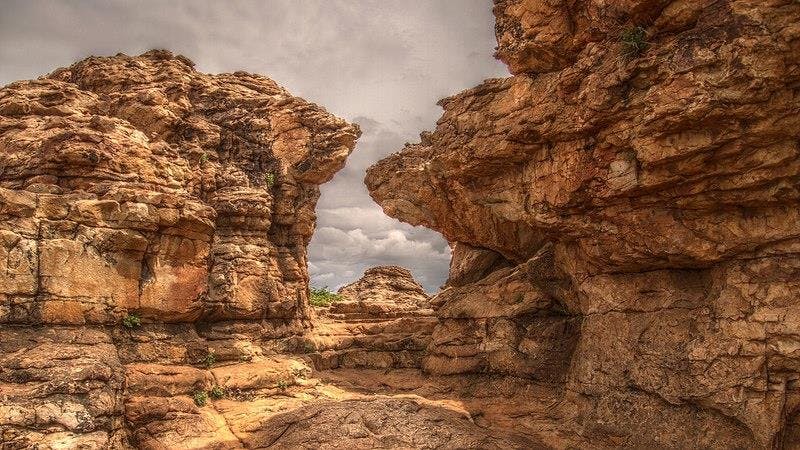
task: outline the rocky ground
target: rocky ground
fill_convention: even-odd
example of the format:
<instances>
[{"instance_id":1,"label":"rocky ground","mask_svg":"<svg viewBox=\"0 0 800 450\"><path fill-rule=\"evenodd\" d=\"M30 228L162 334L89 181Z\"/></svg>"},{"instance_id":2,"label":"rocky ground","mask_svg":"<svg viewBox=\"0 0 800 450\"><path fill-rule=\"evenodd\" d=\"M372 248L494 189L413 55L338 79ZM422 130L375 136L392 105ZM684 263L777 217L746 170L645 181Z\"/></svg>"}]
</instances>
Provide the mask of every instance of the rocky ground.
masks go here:
<instances>
[{"instance_id":1,"label":"rocky ground","mask_svg":"<svg viewBox=\"0 0 800 450\"><path fill-rule=\"evenodd\" d=\"M360 281L342 289L343 301L316 310L318 317L305 335L286 338L268 335L263 326L221 324L216 326L145 324L135 328L115 327L56 326L35 329L25 326L10 326L0 330L1 370L0 412L3 448L216 448L547 448L555 443L587 443L563 429L550 407L559 400L551 385L541 385L519 377L473 376L432 377L419 369L436 320L428 306L428 297L406 270L394 266L370 269Z\"/></svg>"}]
</instances>

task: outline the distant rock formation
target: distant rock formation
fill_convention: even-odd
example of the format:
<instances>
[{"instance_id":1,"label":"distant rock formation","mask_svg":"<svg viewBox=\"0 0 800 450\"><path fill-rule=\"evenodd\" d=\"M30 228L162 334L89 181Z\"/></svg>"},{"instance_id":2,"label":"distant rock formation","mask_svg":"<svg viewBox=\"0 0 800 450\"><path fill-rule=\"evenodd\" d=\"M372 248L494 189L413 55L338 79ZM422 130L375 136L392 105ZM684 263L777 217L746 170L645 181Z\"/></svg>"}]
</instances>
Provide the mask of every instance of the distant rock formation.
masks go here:
<instances>
[{"instance_id":1,"label":"distant rock formation","mask_svg":"<svg viewBox=\"0 0 800 450\"><path fill-rule=\"evenodd\" d=\"M405 368L420 367L422 359L429 344L433 327L437 322L429 305L429 297L407 269L395 266L380 266L366 270L362 278L340 289L338 293L342 298L329 306L317 309L321 319L315 323L315 352L311 355L317 368Z\"/></svg>"},{"instance_id":2,"label":"distant rock formation","mask_svg":"<svg viewBox=\"0 0 800 450\"><path fill-rule=\"evenodd\" d=\"M413 314L419 311L429 308L429 297L423 288L414 279L410 271L404 268L396 266L380 266L365 270L362 278L339 289L338 293L346 298L331 305L330 313L362 312L381 317L391 317L406 314Z\"/></svg>"},{"instance_id":3,"label":"distant rock formation","mask_svg":"<svg viewBox=\"0 0 800 450\"><path fill-rule=\"evenodd\" d=\"M611 446L697 448L793 448L800 444L800 193L800 96L800 4L788 0L543 2L534 0L495 0L498 55L516 76L492 80L440 102L445 111L435 130L370 168L365 179L372 196L394 218L440 231L455 247L449 285L431 301L440 320L424 367L432 373L486 373L522 375L564 392L557 411L583 435Z\"/></svg>"}]
</instances>

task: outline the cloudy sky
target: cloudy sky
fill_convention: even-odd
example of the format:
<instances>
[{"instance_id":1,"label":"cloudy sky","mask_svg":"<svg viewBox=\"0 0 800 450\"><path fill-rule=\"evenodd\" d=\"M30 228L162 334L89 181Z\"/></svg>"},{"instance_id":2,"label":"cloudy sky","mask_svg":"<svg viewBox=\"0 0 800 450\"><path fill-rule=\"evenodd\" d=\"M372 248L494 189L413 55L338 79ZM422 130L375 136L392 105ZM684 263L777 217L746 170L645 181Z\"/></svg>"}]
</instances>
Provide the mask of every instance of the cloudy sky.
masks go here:
<instances>
[{"instance_id":1,"label":"cloudy sky","mask_svg":"<svg viewBox=\"0 0 800 450\"><path fill-rule=\"evenodd\" d=\"M0 0L0 85L19 79L33 78L90 55L137 54L153 48L165 48L190 57L201 71L213 73L241 70L268 75L295 94L320 104L336 115L360 124L364 133L346 167L329 183L323 186L318 209L318 228L309 248L312 285L336 287L360 277L365 268L383 264L396 264L410 268L419 282L434 292L446 278L450 249L437 233L418 227L412 227L385 216L368 195L362 181L366 166L416 140L420 131L433 128L441 112L435 101L479 83L482 79L506 75L505 68L491 57L495 45L490 0L288 0L234 1L200 0L140 1Z\"/></svg>"}]
</instances>

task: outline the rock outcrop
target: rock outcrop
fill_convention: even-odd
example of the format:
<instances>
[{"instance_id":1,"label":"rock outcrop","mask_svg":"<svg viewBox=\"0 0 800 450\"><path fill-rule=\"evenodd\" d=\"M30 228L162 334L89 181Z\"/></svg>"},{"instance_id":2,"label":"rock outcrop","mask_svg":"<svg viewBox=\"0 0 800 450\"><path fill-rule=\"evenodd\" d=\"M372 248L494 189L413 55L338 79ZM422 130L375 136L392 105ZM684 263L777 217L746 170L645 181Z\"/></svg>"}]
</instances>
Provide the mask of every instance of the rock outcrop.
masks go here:
<instances>
[{"instance_id":1,"label":"rock outcrop","mask_svg":"<svg viewBox=\"0 0 800 450\"><path fill-rule=\"evenodd\" d=\"M291 94L267 78L245 73L209 75L195 71L189 59L154 50L137 57L89 58L37 80L15 82L0 89L0 408L0 440L3 448L126 448L167 448L182 442L195 447L236 439L220 415L194 405L189 395L224 384L225 375L206 370L225 362L254 364L238 371L258 371L260 381L266 368L294 372L268 355L300 348L310 325L306 247L314 230L319 187L342 168L360 133L358 128Z\"/></svg>"},{"instance_id":2,"label":"rock outcrop","mask_svg":"<svg viewBox=\"0 0 800 450\"><path fill-rule=\"evenodd\" d=\"M440 102L445 111L435 130L370 168L365 181L374 199L394 218L440 231L454 246L450 278L444 291L431 300L439 319L424 368L431 373L481 373L512 374L550 385L561 395L557 410L581 435L612 446L699 448L791 448L800 444L800 216L800 5L791 0L733 1L634 0L554 2L495 0L499 56L515 76L492 80Z\"/></svg>"},{"instance_id":3,"label":"rock outcrop","mask_svg":"<svg viewBox=\"0 0 800 450\"><path fill-rule=\"evenodd\" d=\"M380 266L365 270L363 278L341 288L338 292L344 299L333 303L329 309L329 314L340 314L345 315L364 314L370 317L398 317L406 315L413 315L426 314L429 307L429 297L422 286L417 283L408 269L396 266Z\"/></svg>"},{"instance_id":4,"label":"rock outcrop","mask_svg":"<svg viewBox=\"0 0 800 450\"><path fill-rule=\"evenodd\" d=\"M340 298L329 306L316 308L319 318L314 324L313 345L315 351L311 356L317 369L350 368L416 368L420 366L430 341L432 331L437 322L429 305L429 297L423 288L414 279L410 271L404 268L395 266L380 266L366 270L362 278L338 290Z\"/></svg>"},{"instance_id":5,"label":"rock outcrop","mask_svg":"<svg viewBox=\"0 0 800 450\"><path fill-rule=\"evenodd\" d=\"M207 75L194 71L189 60L156 50L138 57L90 58L37 80L12 83L0 91L0 138L2 165L0 180L3 236L0 322L36 324L116 324L127 312L136 312L146 320L171 323L231 319L290 319L306 316L307 292L306 245L313 233L318 187L342 167L359 134L358 129L285 91L269 79L244 73Z\"/></svg>"},{"instance_id":6,"label":"rock outcrop","mask_svg":"<svg viewBox=\"0 0 800 450\"><path fill-rule=\"evenodd\" d=\"M309 308L306 246L314 229L318 187L341 169L359 134L358 128L283 90L268 78L244 73L213 75L198 73L187 59L161 50L134 57L90 58L37 80L17 82L0 89L0 447L7 448L530 448L793 448L800 446L800 50L800 4L793 0L578 0L574 1L494 0L498 53L514 76L490 81L441 102L445 112L434 131L369 169L366 181L372 195L393 217L440 231L452 244L453 257L446 287L430 299L404 268L376 268L340 292L345 300L319 312Z\"/></svg>"},{"instance_id":7,"label":"rock outcrop","mask_svg":"<svg viewBox=\"0 0 800 450\"><path fill-rule=\"evenodd\" d=\"M233 449L256 448L538 448L554 440L585 444L557 429L546 435L518 425L517 416L546 420L549 412L540 395L523 381L490 376L433 380L419 370L437 320L429 309L428 297L407 270L395 267L377 268L341 292L345 300L318 316L309 306L305 249L314 227L318 187L341 168L359 133L357 128L290 94L266 78L243 73L215 75L197 73L187 59L157 50L137 57L90 58L38 80L17 82L0 89L0 447L4 449Z\"/></svg>"}]
</instances>

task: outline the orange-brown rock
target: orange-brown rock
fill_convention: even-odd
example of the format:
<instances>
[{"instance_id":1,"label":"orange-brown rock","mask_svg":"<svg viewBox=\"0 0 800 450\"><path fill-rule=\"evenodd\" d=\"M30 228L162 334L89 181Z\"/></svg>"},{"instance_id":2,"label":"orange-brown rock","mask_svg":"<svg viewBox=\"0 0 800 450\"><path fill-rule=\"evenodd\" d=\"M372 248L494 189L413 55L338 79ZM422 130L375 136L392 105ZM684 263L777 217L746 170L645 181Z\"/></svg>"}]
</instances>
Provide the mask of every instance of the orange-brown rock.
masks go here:
<instances>
[{"instance_id":1,"label":"orange-brown rock","mask_svg":"<svg viewBox=\"0 0 800 450\"><path fill-rule=\"evenodd\" d=\"M714 1L640 0L555 2L496 0L498 53L516 76L492 80L441 102L445 112L434 131L369 169L366 181L372 195L390 216L440 231L455 247L449 287L431 300L440 319L425 366L432 373L511 373L550 383L563 394L558 406L583 435L613 442L615 446L693 448L792 448L799 445L800 379L800 219L800 139L800 5L791 0L744 0Z\"/></svg>"},{"instance_id":2,"label":"orange-brown rock","mask_svg":"<svg viewBox=\"0 0 800 450\"><path fill-rule=\"evenodd\" d=\"M193 395L213 388L255 390L260 381L292 371L270 355L300 349L310 320L306 247L313 232L319 187L343 166L359 135L359 128L333 116L320 107L295 97L266 77L244 73L210 75L197 72L189 60L165 51L152 51L139 56L92 57L36 80L15 82L0 89L0 421L0 448L202 448L239 442L219 415L198 408Z\"/></svg>"},{"instance_id":3,"label":"orange-brown rock","mask_svg":"<svg viewBox=\"0 0 800 450\"><path fill-rule=\"evenodd\" d=\"M306 246L313 231L318 187L342 167L360 131L317 106L292 96L268 78L244 73L209 75L196 72L189 60L160 50L135 57L90 58L37 80L12 83L0 90L0 164L0 323L55 324L112 324L130 312L156 322L190 322L200 318L210 320L306 317L307 289Z\"/></svg>"},{"instance_id":4,"label":"orange-brown rock","mask_svg":"<svg viewBox=\"0 0 800 450\"><path fill-rule=\"evenodd\" d=\"M396 266L380 266L366 270L362 278L339 289L339 299L328 306L316 308L318 319L315 323L310 345L315 350L311 355L317 369L350 368L415 368L420 366L436 321L429 304L429 296L413 277L409 270Z\"/></svg>"},{"instance_id":5,"label":"orange-brown rock","mask_svg":"<svg viewBox=\"0 0 800 450\"><path fill-rule=\"evenodd\" d=\"M541 440L564 433L554 425L550 436L516 428L518 416L530 413L545 421L546 404L527 380L494 378L431 380L419 371L435 323L427 295L404 268L377 268L342 292L346 300L318 317L308 308L305 246L313 230L318 187L343 165L359 130L290 95L266 78L248 74L208 75L195 72L186 59L163 52L151 52L138 57L91 58L36 81L19 82L0 89L0 446L3 450L36 448L125 449L347 448L542 448Z\"/></svg>"},{"instance_id":6,"label":"orange-brown rock","mask_svg":"<svg viewBox=\"0 0 800 450\"><path fill-rule=\"evenodd\" d=\"M341 288L338 293L345 298L330 305L328 312L334 314L360 313L375 317L394 317L421 312L429 308L429 297L423 288L414 279L410 271L404 268L396 266L380 266L366 270L362 278Z\"/></svg>"}]
</instances>

